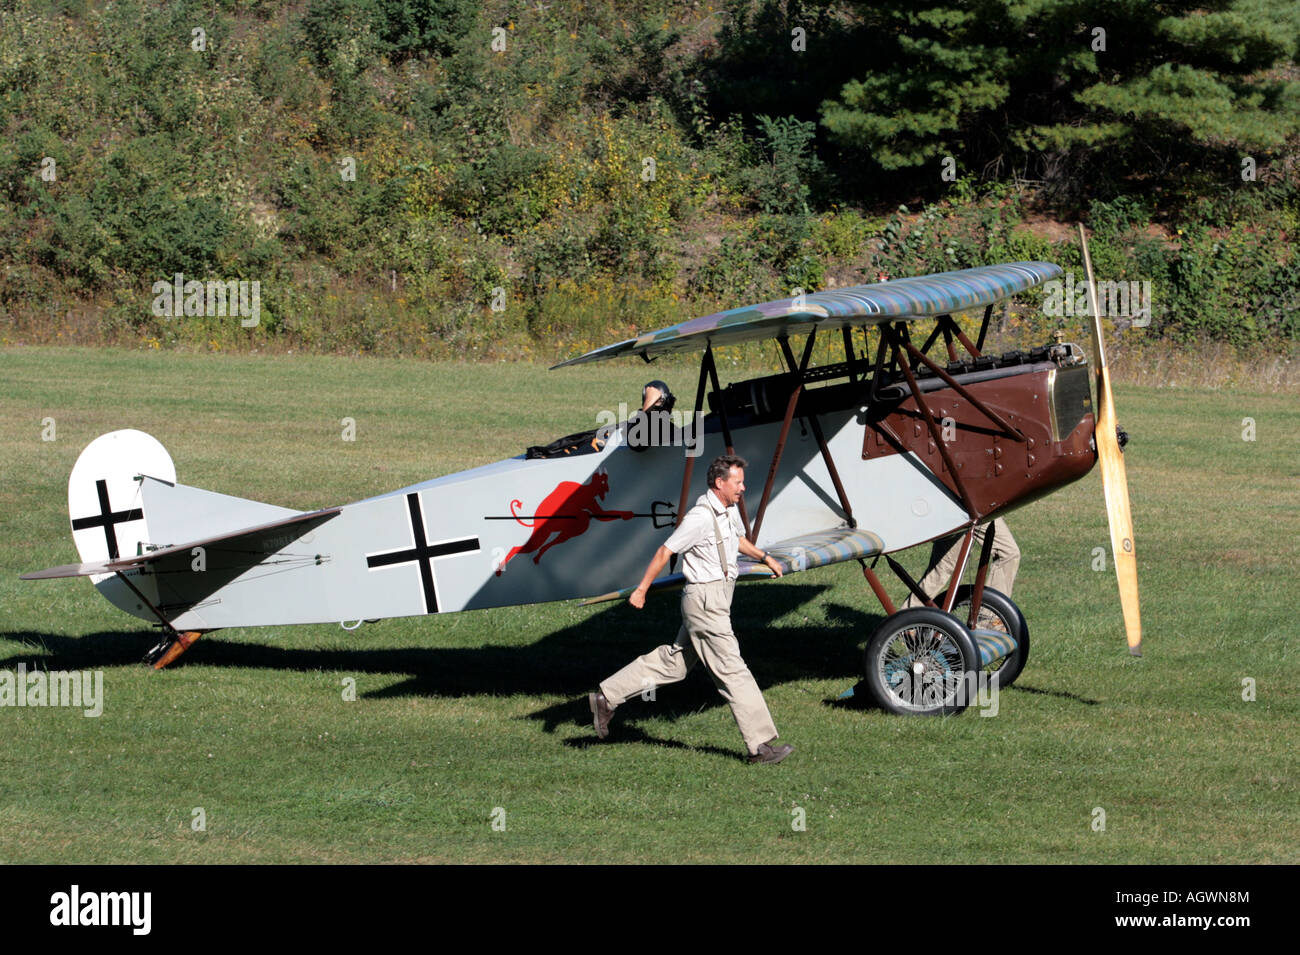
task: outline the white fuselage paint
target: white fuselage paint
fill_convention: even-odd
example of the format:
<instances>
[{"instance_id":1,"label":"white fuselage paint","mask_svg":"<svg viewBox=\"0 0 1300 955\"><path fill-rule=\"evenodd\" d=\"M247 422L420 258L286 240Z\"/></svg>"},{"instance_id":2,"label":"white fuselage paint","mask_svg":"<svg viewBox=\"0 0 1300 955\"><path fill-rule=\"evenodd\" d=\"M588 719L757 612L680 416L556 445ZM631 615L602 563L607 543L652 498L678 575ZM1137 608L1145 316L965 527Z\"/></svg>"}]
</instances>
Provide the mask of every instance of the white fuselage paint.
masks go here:
<instances>
[{"instance_id":1,"label":"white fuselage paint","mask_svg":"<svg viewBox=\"0 0 1300 955\"><path fill-rule=\"evenodd\" d=\"M366 557L414 547L408 493L418 492L427 543L477 541L477 546L434 558L430 574L440 612L592 596L633 585L671 530L646 517L587 520L586 530L554 544L534 561L544 543L511 559L499 576L495 571L513 548L526 543L535 531L512 518L512 511L526 518L541 513L544 502L563 481L589 486L603 471L610 487L595 509L641 513L676 511L686 457L681 446L635 452L615 440L599 453L552 459L509 459L355 503L217 589L204 591L201 574L131 574L132 581L153 602L167 606L202 597L172 622L179 630L312 623L425 614L429 603L418 561L370 568ZM968 520L960 503L913 454L897 454L861 460L863 426L859 411L848 410L819 416L858 526L879 536L887 552L905 549L956 529ZM764 547L804 534L845 526L846 520L813 434L797 419L788 437L757 546ZM203 507L201 490L145 481L144 504L151 529L173 544L212 533L219 508ZM737 453L748 460L746 501L752 521L760 500L781 425L775 421L734 431ZM721 433L706 433L703 454L696 458L687 507L704 491L708 462L725 451ZM146 619L152 616L118 580L109 577L96 584L118 606ZM194 528L165 527L156 514L174 524L186 513L206 516ZM553 522L553 538L582 523L571 519Z\"/></svg>"}]
</instances>

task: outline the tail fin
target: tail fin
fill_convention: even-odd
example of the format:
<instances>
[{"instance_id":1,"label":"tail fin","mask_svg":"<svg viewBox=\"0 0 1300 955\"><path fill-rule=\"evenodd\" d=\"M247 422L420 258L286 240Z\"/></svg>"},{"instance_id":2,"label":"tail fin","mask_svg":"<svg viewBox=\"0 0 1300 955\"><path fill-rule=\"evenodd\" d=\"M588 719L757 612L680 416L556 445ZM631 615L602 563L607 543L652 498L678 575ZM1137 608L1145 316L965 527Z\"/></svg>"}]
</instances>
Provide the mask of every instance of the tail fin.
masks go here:
<instances>
[{"instance_id":1,"label":"tail fin","mask_svg":"<svg viewBox=\"0 0 1300 955\"><path fill-rule=\"evenodd\" d=\"M138 558L184 542L221 538L252 526L288 520L301 512L176 484L175 464L161 443L144 432L126 429L105 434L92 441L79 456L69 479L68 499L73 538L82 563L22 575L26 580L68 576L88 576L102 594L121 609L148 620L153 616L138 599L139 592L156 604L161 603L156 579L136 576L138 591L133 591L116 578L118 571L138 575Z\"/></svg>"},{"instance_id":2,"label":"tail fin","mask_svg":"<svg viewBox=\"0 0 1300 955\"><path fill-rule=\"evenodd\" d=\"M97 564L131 557L185 541L222 536L244 528L280 520L296 515L298 511L177 484L173 461L161 443L148 434L134 430L121 430L100 436L84 449L74 466L69 482L69 508L75 544L83 564Z\"/></svg>"},{"instance_id":3,"label":"tail fin","mask_svg":"<svg viewBox=\"0 0 1300 955\"><path fill-rule=\"evenodd\" d=\"M144 476L141 480L144 510L147 514L153 547L166 547L189 541L219 538L250 527L281 521L302 513L292 509L249 500Z\"/></svg>"}]
</instances>

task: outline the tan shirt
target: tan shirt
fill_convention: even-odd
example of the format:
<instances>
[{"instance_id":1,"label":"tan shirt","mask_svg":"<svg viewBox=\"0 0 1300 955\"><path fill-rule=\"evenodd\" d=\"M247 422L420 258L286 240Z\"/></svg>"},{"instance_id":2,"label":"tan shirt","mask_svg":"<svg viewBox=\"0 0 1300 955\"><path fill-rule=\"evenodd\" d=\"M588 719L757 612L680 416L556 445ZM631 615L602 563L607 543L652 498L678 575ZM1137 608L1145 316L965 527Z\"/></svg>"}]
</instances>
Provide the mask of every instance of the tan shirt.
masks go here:
<instances>
[{"instance_id":1,"label":"tan shirt","mask_svg":"<svg viewBox=\"0 0 1300 955\"><path fill-rule=\"evenodd\" d=\"M687 582L700 583L729 579L734 580L738 575L738 549L743 530L737 506L725 507L711 489L700 497L664 545L668 550L683 556L683 572ZM720 531L727 565L725 569L721 566L715 539L714 516Z\"/></svg>"}]
</instances>

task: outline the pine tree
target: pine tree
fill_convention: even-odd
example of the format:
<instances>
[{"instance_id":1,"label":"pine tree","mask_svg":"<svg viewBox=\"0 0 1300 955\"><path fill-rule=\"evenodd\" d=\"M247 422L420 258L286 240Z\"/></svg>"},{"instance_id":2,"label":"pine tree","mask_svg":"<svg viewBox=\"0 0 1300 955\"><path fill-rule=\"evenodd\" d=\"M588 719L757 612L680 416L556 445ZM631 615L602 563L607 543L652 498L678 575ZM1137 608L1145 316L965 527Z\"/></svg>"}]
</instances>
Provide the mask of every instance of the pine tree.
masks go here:
<instances>
[{"instance_id":1,"label":"pine tree","mask_svg":"<svg viewBox=\"0 0 1300 955\"><path fill-rule=\"evenodd\" d=\"M937 0L933 3L888 1L843 4L844 10L894 35L894 58L871 66L870 74L847 83L822 109L822 121L836 142L865 150L885 170L918 167L952 155L985 168L1038 153L1104 146L1130 173L1146 169L1159 173L1201 150L1271 150L1300 133L1300 80L1294 64L1300 32L1300 4L1255 0Z\"/></svg>"}]
</instances>

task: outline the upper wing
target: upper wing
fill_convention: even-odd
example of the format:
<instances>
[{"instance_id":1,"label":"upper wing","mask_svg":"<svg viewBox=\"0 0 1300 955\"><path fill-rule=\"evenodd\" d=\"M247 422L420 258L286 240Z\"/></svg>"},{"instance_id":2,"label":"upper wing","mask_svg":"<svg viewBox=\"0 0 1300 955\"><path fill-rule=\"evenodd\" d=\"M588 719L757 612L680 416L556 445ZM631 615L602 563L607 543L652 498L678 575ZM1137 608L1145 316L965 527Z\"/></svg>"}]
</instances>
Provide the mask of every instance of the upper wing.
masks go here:
<instances>
[{"instance_id":1,"label":"upper wing","mask_svg":"<svg viewBox=\"0 0 1300 955\"><path fill-rule=\"evenodd\" d=\"M670 352L702 349L707 345L731 344L816 328L831 328L933 317L957 311L983 307L1040 284L1062 274L1060 266L1043 262L1018 262L894 280L887 282L820 292L723 311L603 347L558 364L554 368L634 354L646 359Z\"/></svg>"},{"instance_id":2,"label":"upper wing","mask_svg":"<svg viewBox=\"0 0 1300 955\"><path fill-rule=\"evenodd\" d=\"M873 556L884 552L884 544L878 536L868 531L850 528L837 528L801 535L766 547L767 552L781 563L783 575L847 560ZM768 567L742 556L739 560L738 568L740 580L776 576ZM681 586L686 582L681 572L659 578L652 583L650 590L666 590ZM624 598L631 595L635 587L630 587L581 601L581 606Z\"/></svg>"}]
</instances>

